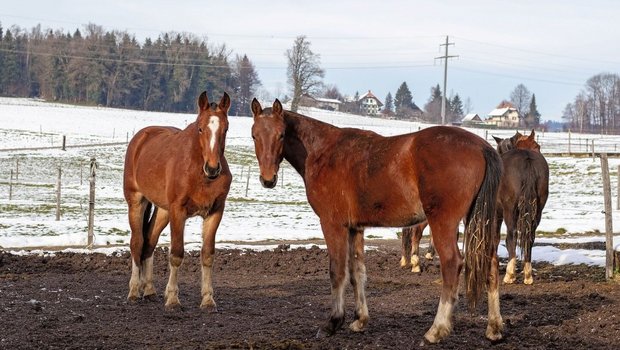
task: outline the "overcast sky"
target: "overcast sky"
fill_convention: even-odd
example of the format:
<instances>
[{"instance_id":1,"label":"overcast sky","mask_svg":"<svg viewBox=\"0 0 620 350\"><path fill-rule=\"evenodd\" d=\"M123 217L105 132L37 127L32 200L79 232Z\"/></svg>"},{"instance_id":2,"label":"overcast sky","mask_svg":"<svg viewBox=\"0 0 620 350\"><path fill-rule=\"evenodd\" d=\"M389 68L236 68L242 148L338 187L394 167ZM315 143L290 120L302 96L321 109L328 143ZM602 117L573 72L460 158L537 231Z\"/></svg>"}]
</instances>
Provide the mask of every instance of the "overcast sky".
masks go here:
<instances>
[{"instance_id":1,"label":"overcast sky","mask_svg":"<svg viewBox=\"0 0 620 350\"><path fill-rule=\"evenodd\" d=\"M429 98L431 86L443 83L443 63L435 58L444 54L441 44L450 38L449 55L459 55L448 62L448 93L458 93L463 100L470 99L474 112L485 116L519 84L524 84L535 96L543 120L559 120L564 107L582 90L587 79L601 72L620 73L620 0L549 0L494 1L490 0L358 1L317 0L311 1L255 0L189 1L138 0L74 1L67 0L23 1L7 0L0 6L0 22L5 29L15 25L28 29L40 23L43 28L61 29L71 32L89 23L99 24L107 30L125 30L136 35L137 39L156 38L163 32L189 32L207 38L209 43L226 45L235 54L247 54L257 69L264 88L273 97L281 97L287 93L285 51L291 47L296 36L305 35L311 43L311 49L320 56L326 83L336 85L343 94L352 95L370 90L383 101L389 91L393 96L402 82L407 82L416 104L422 108Z\"/></svg>"}]
</instances>

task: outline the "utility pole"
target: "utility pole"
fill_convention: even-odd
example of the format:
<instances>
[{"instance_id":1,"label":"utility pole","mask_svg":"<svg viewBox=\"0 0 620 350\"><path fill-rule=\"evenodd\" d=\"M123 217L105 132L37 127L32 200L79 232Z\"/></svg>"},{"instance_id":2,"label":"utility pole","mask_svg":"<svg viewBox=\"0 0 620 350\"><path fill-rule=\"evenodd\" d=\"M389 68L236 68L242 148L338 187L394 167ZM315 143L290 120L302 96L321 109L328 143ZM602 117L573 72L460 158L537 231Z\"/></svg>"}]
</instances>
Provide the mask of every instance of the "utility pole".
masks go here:
<instances>
[{"instance_id":1,"label":"utility pole","mask_svg":"<svg viewBox=\"0 0 620 350\"><path fill-rule=\"evenodd\" d=\"M446 113L446 104L447 96L446 98L447 90L447 72L448 58L460 57L457 55L448 55L448 51L449 45L455 45L449 42L449 38L450 37L446 36L445 44L441 44L440 46L445 46L445 52L444 56L439 56L434 59L444 59L444 70L443 91L443 95L442 100L441 111L442 125L445 125L446 121L445 119Z\"/></svg>"}]
</instances>

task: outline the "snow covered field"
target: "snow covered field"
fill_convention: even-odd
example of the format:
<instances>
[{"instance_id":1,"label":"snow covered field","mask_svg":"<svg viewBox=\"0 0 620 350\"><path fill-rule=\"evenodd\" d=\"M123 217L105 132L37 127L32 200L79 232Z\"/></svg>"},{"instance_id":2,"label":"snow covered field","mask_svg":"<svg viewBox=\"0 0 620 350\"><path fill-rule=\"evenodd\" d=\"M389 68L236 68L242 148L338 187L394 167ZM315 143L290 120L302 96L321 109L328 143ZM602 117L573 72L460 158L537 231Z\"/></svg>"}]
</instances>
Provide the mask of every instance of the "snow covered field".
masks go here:
<instances>
[{"instance_id":1,"label":"snow covered field","mask_svg":"<svg viewBox=\"0 0 620 350\"><path fill-rule=\"evenodd\" d=\"M0 247L11 248L42 246L86 246L87 224L89 159L97 159L95 222L95 245L118 245L127 248L129 240L129 229L126 217L126 207L122 194L122 178L125 143L140 128L150 125L170 125L182 128L195 119L195 114L174 114L64 105L26 99L0 98ZM285 161L278 186L271 190L261 188L256 171L257 166L250 134L252 118L230 117L226 155L232 170L234 178L223 220L217 234L217 248L233 242L274 241L322 238L318 220L307 203L303 181ZM600 160L589 158L547 157L550 168L550 194L538 232L567 232L559 238L546 238L545 243L570 238L581 242L604 241L604 214ZM372 130L386 136L412 132L431 125L363 117L314 109L301 109L300 113L343 127L354 127ZM594 139L595 151L616 151L620 142L620 137L561 133L537 134L543 152L568 152L569 137L572 152L586 152ZM604 251L561 251L550 246L534 247L534 258L560 263L581 262L604 265ZM200 219L194 218L188 221L185 237L187 248L197 247L200 242ZM400 228L367 229L366 234L371 246L373 238L394 239ZM514 134L513 130L468 129L495 144L491 136L508 137ZM60 221L55 220L56 184L59 166L62 170L61 203L62 216ZM612 180L612 194L616 194L619 159L611 158L609 163ZM72 145L114 143L120 145L71 148ZM170 240L167 228L159 241L164 244ZM27 148L52 146L56 148L40 150L13 150ZM620 214L614 201L614 222L619 222ZM14 173L11 200L9 187L11 169ZM67 151L60 150L63 136L67 139ZM620 238L616 237L616 245L620 245ZM506 255L502 246L499 254Z\"/></svg>"}]
</instances>

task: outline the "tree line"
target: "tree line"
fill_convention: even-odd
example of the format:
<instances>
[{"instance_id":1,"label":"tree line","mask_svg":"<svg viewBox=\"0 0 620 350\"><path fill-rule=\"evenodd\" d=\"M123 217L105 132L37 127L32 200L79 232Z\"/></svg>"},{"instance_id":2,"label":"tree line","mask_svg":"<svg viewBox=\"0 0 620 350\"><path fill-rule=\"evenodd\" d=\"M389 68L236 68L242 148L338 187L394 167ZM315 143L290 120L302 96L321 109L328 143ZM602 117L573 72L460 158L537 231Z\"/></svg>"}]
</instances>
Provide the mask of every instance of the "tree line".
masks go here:
<instances>
[{"instance_id":1,"label":"tree line","mask_svg":"<svg viewBox=\"0 0 620 350\"><path fill-rule=\"evenodd\" d=\"M72 33L41 29L40 24L28 31L16 26L5 30L0 26L0 95L20 97L38 97L53 101L167 112L193 112L196 108L197 91L207 90L212 101L226 90L231 96L233 102L230 113L234 115L248 115L250 102L261 83L253 64L246 55L233 57L225 45L214 45L192 34L170 32L161 34L155 39L147 38L141 45L132 34L122 31L106 31L100 26L90 23L81 32L78 28Z\"/></svg>"},{"instance_id":2,"label":"tree line","mask_svg":"<svg viewBox=\"0 0 620 350\"><path fill-rule=\"evenodd\" d=\"M620 77L618 74L606 73L600 73L589 78L581 92L577 95L572 103L568 103L565 108L563 114L563 118L566 122L571 130L582 132L620 133Z\"/></svg>"}]
</instances>

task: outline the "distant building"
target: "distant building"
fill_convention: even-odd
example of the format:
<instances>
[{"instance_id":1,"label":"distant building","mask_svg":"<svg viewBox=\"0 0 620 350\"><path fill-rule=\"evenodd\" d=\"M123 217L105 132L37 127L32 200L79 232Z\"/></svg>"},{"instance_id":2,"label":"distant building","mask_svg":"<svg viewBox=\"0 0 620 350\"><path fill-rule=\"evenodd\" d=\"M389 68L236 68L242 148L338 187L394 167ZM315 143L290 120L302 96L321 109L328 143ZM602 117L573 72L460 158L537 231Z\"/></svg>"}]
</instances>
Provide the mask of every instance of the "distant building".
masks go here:
<instances>
[{"instance_id":1,"label":"distant building","mask_svg":"<svg viewBox=\"0 0 620 350\"><path fill-rule=\"evenodd\" d=\"M339 111L342 104L340 100L335 99L321 98L313 97L306 94L301 97L300 101L300 105L310 107L314 107L327 110L335 111Z\"/></svg>"},{"instance_id":2,"label":"distant building","mask_svg":"<svg viewBox=\"0 0 620 350\"><path fill-rule=\"evenodd\" d=\"M369 89L368 92L359 98L357 102L361 113L365 115L374 116L379 115L380 110L383 104Z\"/></svg>"},{"instance_id":3,"label":"distant building","mask_svg":"<svg viewBox=\"0 0 620 350\"><path fill-rule=\"evenodd\" d=\"M475 125L483 123L482 119L480 117L477 113L470 113L463 117L463 118L460 123L461 125L466 126L471 125Z\"/></svg>"},{"instance_id":4,"label":"distant building","mask_svg":"<svg viewBox=\"0 0 620 350\"><path fill-rule=\"evenodd\" d=\"M488 118L486 119L486 123L494 125L498 127L507 128L519 127L520 121L518 112L516 108L508 107L503 108L499 108L495 109L488 114Z\"/></svg>"}]
</instances>

